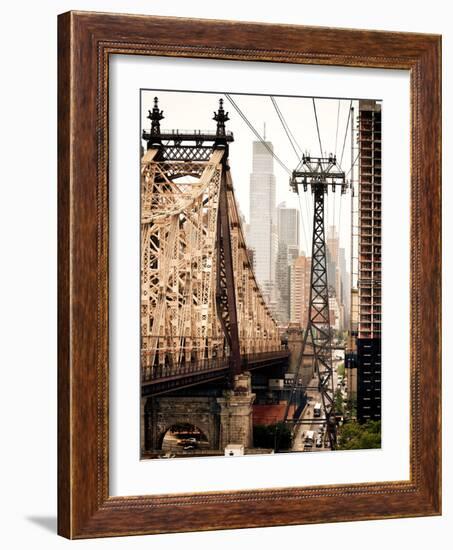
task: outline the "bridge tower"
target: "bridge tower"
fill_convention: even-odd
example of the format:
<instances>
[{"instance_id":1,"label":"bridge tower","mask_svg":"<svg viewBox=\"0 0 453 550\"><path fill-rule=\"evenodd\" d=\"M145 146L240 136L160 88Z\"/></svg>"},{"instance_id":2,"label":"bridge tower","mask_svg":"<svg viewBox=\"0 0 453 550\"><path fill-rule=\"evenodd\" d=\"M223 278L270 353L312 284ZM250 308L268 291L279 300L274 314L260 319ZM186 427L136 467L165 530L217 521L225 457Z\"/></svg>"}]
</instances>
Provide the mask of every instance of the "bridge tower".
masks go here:
<instances>
[{"instance_id":1,"label":"bridge tower","mask_svg":"<svg viewBox=\"0 0 453 550\"><path fill-rule=\"evenodd\" d=\"M308 342L312 345L315 372L318 377L318 390L321 396L330 447L334 449L336 442L336 425L334 403L334 392L332 370L332 332L329 316L329 299L326 260L325 225L324 218L325 197L330 189L333 193L339 186L342 194L346 192L347 186L345 179L345 173L339 167L335 156L323 157L312 157L304 155L297 169L293 171L290 184L294 192L299 193L302 186L304 192L311 191L313 196L314 208L312 246L312 255L308 320L298 361L298 365L283 421L287 421L289 409L294 398L299 385L299 372L303 362L305 350Z\"/></svg>"},{"instance_id":2,"label":"bridge tower","mask_svg":"<svg viewBox=\"0 0 453 550\"><path fill-rule=\"evenodd\" d=\"M255 397L251 390L251 370L268 366L286 360L287 353L281 350L277 325L259 289L248 254L235 195L228 158L229 144L234 140L232 132L225 129L229 117L220 98L218 110L213 115L216 131L185 131L160 129L164 115L156 98L148 116L152 126L141 134L148 147L141 160L142 187L141 214L141 321L142 412L145 447L152 448L159 437L156 426L163 429L165 416L171 420L168 412L180 397L173 392L218 381L224 392L209 405L220 421L220 432L215 438L221 448L228 443L242 444L246 447L252 447L252 404ZM201 399L193 417L204 417L207 404ZM185 415L184 422L191 420Z\"/></svg>"},{"instance_id":3,"label":"bridge tower","mask_svg":"<svg viewBox=\"0 0 453 550\"><path fill-rule=\"evenodd\" d=\"M222 160L223 166L219 194L219 208L217 220L217 276L216 297L217 311L230 351L230 370L229 385L233 388L237 376L242 372L237 310L234 279L233 252L230 227L230 220L228 204L228 192L227 173L229 169L228 160L228 143L226 137L225 122L229 120L228 113L223 110L223 99L219 99L219 111L214 112L213 120L217 121L216 137L214 144L214 149L225 149Z\"/></svg>"}]
</instances>

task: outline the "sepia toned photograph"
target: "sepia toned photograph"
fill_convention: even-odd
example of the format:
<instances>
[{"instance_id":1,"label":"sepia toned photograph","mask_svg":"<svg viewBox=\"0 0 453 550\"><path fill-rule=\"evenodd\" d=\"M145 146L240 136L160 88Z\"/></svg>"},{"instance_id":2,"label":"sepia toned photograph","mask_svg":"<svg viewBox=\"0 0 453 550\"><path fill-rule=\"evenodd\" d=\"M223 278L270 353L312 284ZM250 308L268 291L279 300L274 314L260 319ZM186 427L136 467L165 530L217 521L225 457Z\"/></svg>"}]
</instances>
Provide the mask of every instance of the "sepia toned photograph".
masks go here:
<instances>
[{"instance_id":1,"label":"sepia toned photograph","mask_svg":"<svg viewBox=\"0 0 453 550\"><path fill-rule=\"evenodd\" d=\"M422 17L412 31L363 28L363 10L348 10L341 6L341 14L352 18L347 29L326 25L322 18L339 19L327 10L313 10L318 26L301 25L303 9L290 8L285 24L275 23L272 14L260 22L230 19L153 16L142 14L68 11L58 17L58 534L69 539L229 530L350 522L351 528L360 530L360 521L442 515L442 379L441 375L442 247L442 36L431 33ZM33 181L38 207L45 187ZM319 545L318 525L312 543Z\"/></svg>"},{"instance_id":2,"label":"sepia toned photograph","mask_svg":"<svg viewBox=\"0 0 453 550\"><path fill-rule=\"evenodd\" d=\"M236 456L299 452L322 452L381 448L381 124L382 102L370 99L279 96L141 89L140 204L141 273L140 335L141 459Z\"/></svg>"}]
</instances>

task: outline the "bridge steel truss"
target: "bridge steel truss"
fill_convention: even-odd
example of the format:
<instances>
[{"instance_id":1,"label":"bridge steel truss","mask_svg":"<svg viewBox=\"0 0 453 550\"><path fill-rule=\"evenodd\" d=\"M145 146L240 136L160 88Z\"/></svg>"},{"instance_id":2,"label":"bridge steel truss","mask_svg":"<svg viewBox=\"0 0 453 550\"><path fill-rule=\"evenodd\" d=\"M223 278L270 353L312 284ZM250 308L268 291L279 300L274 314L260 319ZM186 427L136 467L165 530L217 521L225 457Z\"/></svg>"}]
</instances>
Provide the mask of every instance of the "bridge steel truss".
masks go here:
<instances>
[{"instance_id":1,"label":"bridge steel truss","mask_svg":"<svg viewBox=\"0 0 453 550\"><path fill-rule=\"evenodd\" d=\"M293 173L290 183L293 190L298 193L301 185L306 192L310 188L313 195L314 207L313 222L312 255L308 320L299 357L297 370L285 413L284 419L286 423L291 404L299 387L299 371L302 364L307 343L311 345L313 350L314 369L318 377L318 390L321 396L327 435L332 450L336 446L336 426L333 379L332 352L332 332L329 315L329 297L327 273L324 211L325 196L329 190L329 185L334 193L336 187L340 187L342 193L346 192L347 186L344 173L337 164L336 157L332 155L328 157L315 157L303 156L300 165Z\"/></svg>"},{"instance_id":2,"label":"bridge steel truss","mask_svg":"<svg viewBox=\"0 0 453 550\"><path fill-rule=\"evenodd\" d=\"M254 357L281 349L277 326L261 294L250 263L234 193L231 175L226 157L228 148L204 147L196 156L190 147L187 155L179 142L176 147L166 148L157 143L151 145L142 158L141 167L141 350L142 384L189 373L204 372L229 366L230 380L243 369L244 357Z\"/></svg>"}]
</instances>

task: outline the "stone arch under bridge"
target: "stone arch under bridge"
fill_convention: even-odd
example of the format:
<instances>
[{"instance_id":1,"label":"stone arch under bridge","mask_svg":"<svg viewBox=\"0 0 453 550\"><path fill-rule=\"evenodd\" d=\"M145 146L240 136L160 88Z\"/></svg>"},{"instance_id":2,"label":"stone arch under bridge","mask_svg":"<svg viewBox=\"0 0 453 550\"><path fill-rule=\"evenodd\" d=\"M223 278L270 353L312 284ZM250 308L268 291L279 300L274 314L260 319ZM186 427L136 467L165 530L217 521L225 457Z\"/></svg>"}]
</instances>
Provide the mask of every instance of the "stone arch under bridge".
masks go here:
<instances>
[{"instance_id":1,"label":"stone arch under bridge","mask_svg":"<svg viewBox=\"0 0 453 550\"><path fill-rule=\"evenodd\" d=\"M144 403L144 420L143 424L144 432L144 451L150 451L161 450L163 438L168 430L176 424L189 424L194 426L204 433L208 440L210 449L220 449L220 408L215 397L184 397L162 396L160 397L148 397Z\"/></svg>"}]
</instances>

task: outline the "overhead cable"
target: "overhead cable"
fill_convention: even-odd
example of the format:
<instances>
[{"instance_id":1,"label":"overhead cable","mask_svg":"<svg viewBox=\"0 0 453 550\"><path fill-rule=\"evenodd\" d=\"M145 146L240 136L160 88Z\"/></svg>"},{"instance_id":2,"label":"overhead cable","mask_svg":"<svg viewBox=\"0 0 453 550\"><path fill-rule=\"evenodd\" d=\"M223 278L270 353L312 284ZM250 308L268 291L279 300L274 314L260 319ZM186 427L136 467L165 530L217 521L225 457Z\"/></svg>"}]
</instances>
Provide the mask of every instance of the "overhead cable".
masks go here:
<instances>
[{"instance_id":1,"label":"overhead cable","mask_svg":"<svg viewBox=\"0 0 453 550\"><path fill-rule=\"evenodd\" d=\"M293 172L285 165L269 146L267 143L256 130L252 124L236 103L229 94L225 94L225 96L241 117L260 142L262 143L272 156L290 176Z\"/></svg>"}]
</instances>

